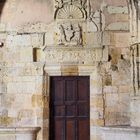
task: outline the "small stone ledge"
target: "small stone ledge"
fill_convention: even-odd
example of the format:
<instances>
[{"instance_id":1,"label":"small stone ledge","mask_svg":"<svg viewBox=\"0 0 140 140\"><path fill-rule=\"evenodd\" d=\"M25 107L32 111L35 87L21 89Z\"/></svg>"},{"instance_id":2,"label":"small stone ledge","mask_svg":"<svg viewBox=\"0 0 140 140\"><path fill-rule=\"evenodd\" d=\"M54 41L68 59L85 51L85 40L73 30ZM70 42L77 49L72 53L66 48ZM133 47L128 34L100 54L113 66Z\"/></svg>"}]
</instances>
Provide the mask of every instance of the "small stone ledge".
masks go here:
<instances>
[{"instance_id":1,"label":"small stone ledge","mask_svg":"<svg viewBox=\"0 0 140 140\"><path fill-rule=\"evenodd\" d=\"M126 126L115 126L117 127L113 126L115 127L111 126L109 127L100 127L101 130L111 132L116 132L120 133L118 132L131 133L139 133L140 135L140 127L136 127Z\"/></svg>"},{"instance_id":2,"label":"small stone ledge","mask_svg":"<svg viewBox=\"0 0 140 140\"><path fill-rule=\"evenodd\" d=\"M5 128L7 127L3 128L5 127L0 127L0 140L36 140L37 136L37 132L42 128L39 127L9 127Z\"/></svg>"},{"instance_id":3,"label":"small stone ledge","mask_svg":"<svg viewBox=\"0 0 140 140\"><path fill-rule=\"evenodd\" d=\"M38 127L0 127L0 134L8 134L6 133L11 134L17 133L15 134L24 133L28 133L35 134L42 128Z\"/></svg>"},{"instance_id":4,"label":"small stone ledge","mask_svg":"<svg viewBox=\"0 0 140 140\"><path fill-rule=\"evenodd\" d=\"M123 126L111 126L113 127L109 126L111 127L101 127L97 128L97 132L99 136L100 135L101 136L101 140L140 140L140 127Z\"/></svg>"}]
</instances>

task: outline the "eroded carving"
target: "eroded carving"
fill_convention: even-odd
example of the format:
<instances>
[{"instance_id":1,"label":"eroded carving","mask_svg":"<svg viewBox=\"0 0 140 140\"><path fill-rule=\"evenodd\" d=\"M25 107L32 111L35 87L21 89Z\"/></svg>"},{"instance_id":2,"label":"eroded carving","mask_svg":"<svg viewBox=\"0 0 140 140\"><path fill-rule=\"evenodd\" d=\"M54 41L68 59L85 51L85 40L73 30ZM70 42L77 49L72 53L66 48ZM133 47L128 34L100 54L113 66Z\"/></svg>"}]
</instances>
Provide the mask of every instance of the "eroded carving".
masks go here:
<instances>
[{"instance_id":1,"label":"eroded carving","mask_svg":"<svg viewBox=\"0 0 140 140\"><path fill-rule=\"evenodd\" d=\"M65 48L57 49L51 49L47 48L43 51L45 51L46 59L46 63L66 63L64 62L76 63L83 64L92 63L96 61L97 61L97 54L95 49L63 49Z\"/></svg>"},{"instance_id":2,"label":"eroded carving","mask_svg":"<svg viewBox=\"0 0 140 140\"><path fill-rule=\"evenodd\" d=\"M65 46L70 45L82 45L82 29L80 25L78 24L64 23L66 24L62 24L58 25L59 32L57 33L58 35L59 40L58 44L61 45L67 45Z\"/></svg>"},{"instance_id":3,"label":"eroded carving","mask_svg":"<svg viewBox=\"0 0 140 140\"><path fill-rule=\"evenodd\" d=\"M55 14L54 18L57 19L81 19L86 18L86 4L87 0L55 0Z\"/></svg>"},{"instance_id":4,"label":"eroded carving","mask_svg":"<svg viewBox=\"0 0 140 140\"><path fill-rule=\"evenodd\" d=\"M90 24L91 23L95 30L93 31L100 31L101 29L101 11L98 11L94 12L90 12L89 19Z\"/></svg>"}]
</instances>

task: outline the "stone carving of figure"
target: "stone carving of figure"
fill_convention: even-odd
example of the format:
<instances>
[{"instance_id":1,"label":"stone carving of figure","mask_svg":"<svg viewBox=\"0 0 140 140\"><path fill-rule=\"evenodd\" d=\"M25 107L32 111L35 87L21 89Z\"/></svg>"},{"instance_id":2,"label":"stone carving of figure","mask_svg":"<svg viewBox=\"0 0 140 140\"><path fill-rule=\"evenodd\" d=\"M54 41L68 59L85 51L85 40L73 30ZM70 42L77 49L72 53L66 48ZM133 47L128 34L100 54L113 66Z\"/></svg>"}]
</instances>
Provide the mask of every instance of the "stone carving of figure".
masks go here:
<instances>
[{"instance_id":1,"label":"stone carving of figure","mask_svg":"<svg viewBox=\"0 0 140 140\"><path fill-rule=\"evenodd\" d=\"M77 43L77 44L82 45L82 31L80 26L78 25L80 24L76 24L75 28L74 37L75 35L74 41L78 42Z\"/></svg>"},{"instance_id":2,"label":"stone carving of figure","mask_svg":"<svg viewBox=\"0 0 140 140\"><path fill-rule=\"evenodd\" d=\"M77 24L73 25L69 23L62 25L59 26L60 34L59 44L68 45L82 45L82 32L81 27Z\"/></svg>"}]
</instances>

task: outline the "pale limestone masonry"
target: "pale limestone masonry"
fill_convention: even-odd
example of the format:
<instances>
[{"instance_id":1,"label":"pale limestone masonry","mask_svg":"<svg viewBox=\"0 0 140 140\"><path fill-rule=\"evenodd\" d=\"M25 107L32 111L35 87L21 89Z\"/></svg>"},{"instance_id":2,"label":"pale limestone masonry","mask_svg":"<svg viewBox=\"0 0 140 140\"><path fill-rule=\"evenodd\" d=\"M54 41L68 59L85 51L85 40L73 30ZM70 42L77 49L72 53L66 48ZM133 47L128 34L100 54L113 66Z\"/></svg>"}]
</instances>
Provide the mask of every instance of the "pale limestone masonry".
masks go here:
<instances>
[{"instance_id":1,"label":"pale limestone masonry","mask_svg":"<svg viewBox=\"0 0 140 140\"><path fill-rule=\"evenodd\" d=\"M83 75L90 76L90 140L136 140L140 139L140 132L138 127L140 127L140 94L140 45L139 47L140 38L139 23L140 25L139 12L139 1L137 0L123 0L77 0L32 0L8 0L0 3L1 10L0 21L0 128L0 140L23 140L28 135L29 137L25 140L34 140L37 136L37 140L49 140L49 114L50 110L49 106L50 92L49 88L50 76L60 76ZM20 139L15 139L15 134L27 128L24 134L20 135ZM27 134L34 131L34 138L31 137ZM42 130L36 129L38 126ZM112 126L111 128L107 126Z\"/></svg>"}]
</instances>

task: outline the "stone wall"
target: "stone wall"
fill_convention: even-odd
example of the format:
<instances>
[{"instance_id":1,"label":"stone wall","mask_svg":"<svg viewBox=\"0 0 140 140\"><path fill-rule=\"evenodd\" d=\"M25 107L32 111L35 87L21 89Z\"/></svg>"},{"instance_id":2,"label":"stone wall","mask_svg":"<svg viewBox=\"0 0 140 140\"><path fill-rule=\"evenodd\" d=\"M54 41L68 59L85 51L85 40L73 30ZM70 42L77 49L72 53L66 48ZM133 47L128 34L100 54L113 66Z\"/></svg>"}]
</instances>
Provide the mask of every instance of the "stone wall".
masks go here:
<instances>
[{"instance_id":1,"label":"stone wall","mask_svg":"<svg viewBox=\"0 0 140 140\"><path fill-rule=\"evenodd\" d=\"M90 83L91 105L91 139L93 140L97 137L94 131L94 126L126 125L130 125L130 94L132 90L131 71L130 37L128 9L127 2L124 0L113 1L109 0L91 0L86 1L82 0L76 1L73 0L71 5L69 0L61 2L62 1L42 0L34 0L30 1L24 0L7 0L1 13L0 32L0 40L1 44L0 49L0 113L0 126L5 127L27 127L40 126L42 129L38 136L38 140L47 140L49 131L49 76L56 75L90 75L91 79ZM63 13L71 9L71 14Z\"/></svg>"}]
</instances>

